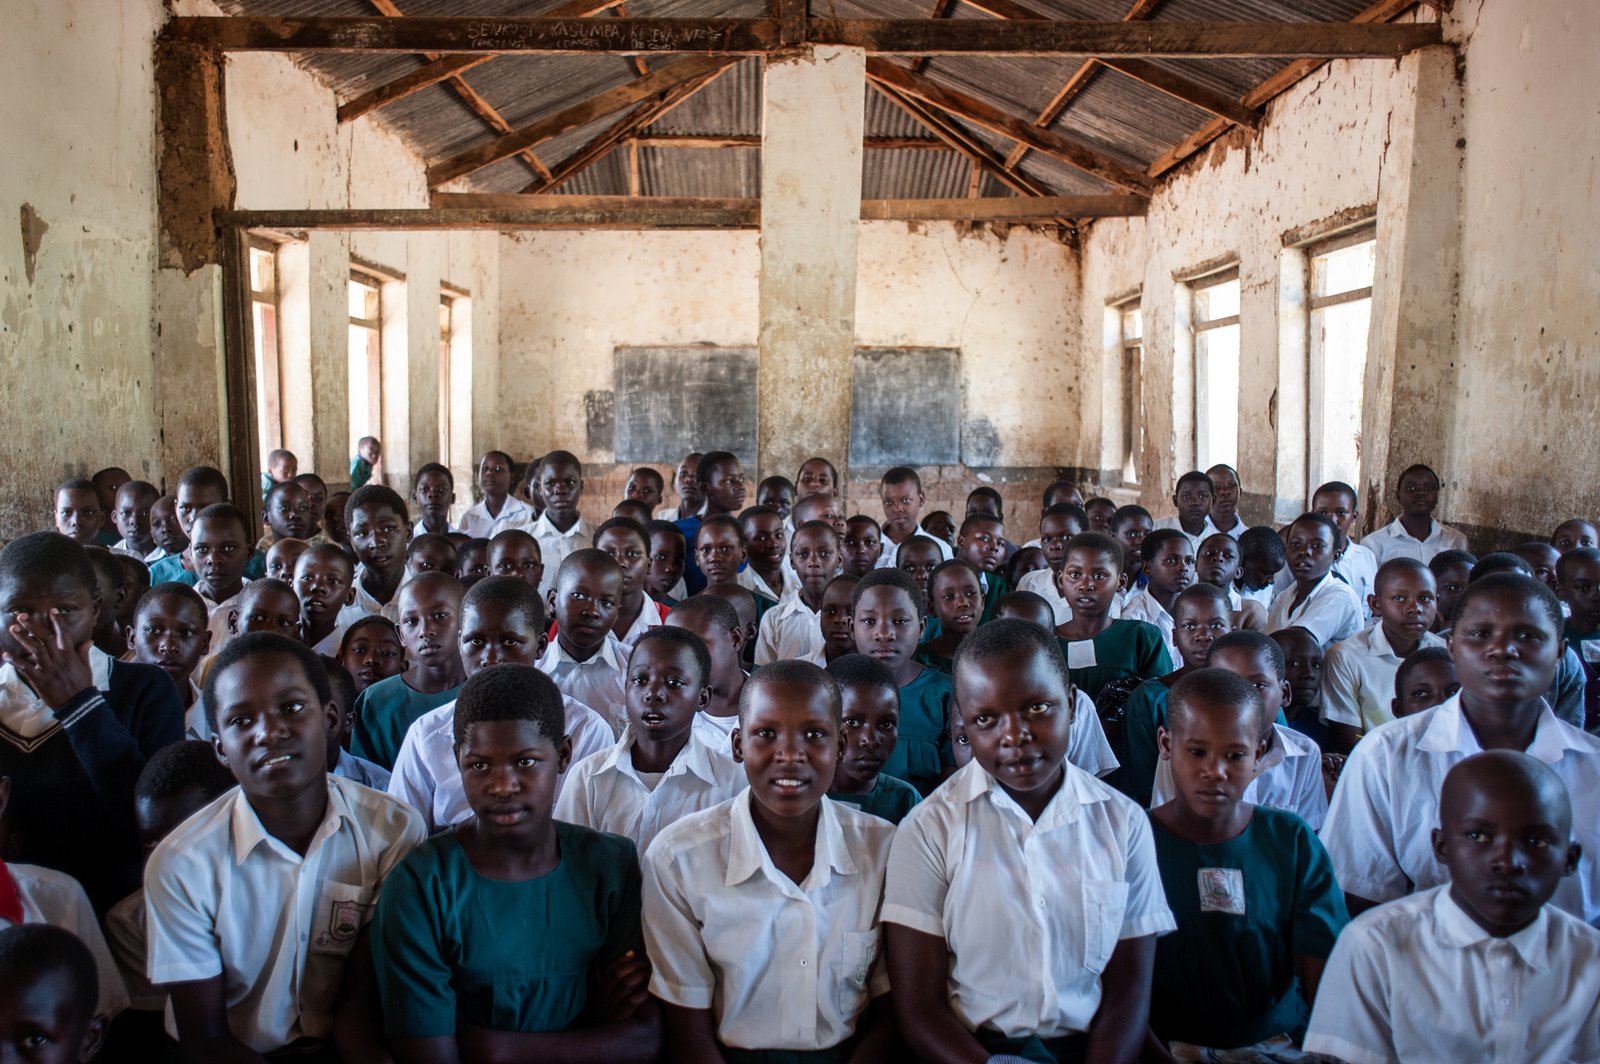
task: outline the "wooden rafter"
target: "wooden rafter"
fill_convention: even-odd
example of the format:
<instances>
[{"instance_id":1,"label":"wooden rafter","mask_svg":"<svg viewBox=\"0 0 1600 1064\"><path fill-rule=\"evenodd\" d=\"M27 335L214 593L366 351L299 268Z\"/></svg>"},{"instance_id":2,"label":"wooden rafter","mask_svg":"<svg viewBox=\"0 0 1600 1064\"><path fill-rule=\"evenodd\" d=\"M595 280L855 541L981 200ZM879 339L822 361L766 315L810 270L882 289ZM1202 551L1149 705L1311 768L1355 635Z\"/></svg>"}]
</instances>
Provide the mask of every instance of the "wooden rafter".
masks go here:
<instances>
[{"instance_id":1,"label":"wooden rafter","mask_svg":"<svg viewBox=\"0 0 1600 1064\"><path fill-rule=\"evenodd\" d=\"M719 135L676 133L652 133L644 132L629 138L629 143L640 147L657 148L726 149L760 149L761 137L753 134ZM944 151L951 150L948 144L933 137L887 136L865 136L864 147L868 150L923 150Z\"/></svg>"},{"instance_id":2,"label":"wooden rafter","mask_svg":"<svg viewBox=\"0 0 1600 1064\"><path fill-rule=\"evenodd\" d=\"M1204 110L1225 121L1252 129L1259 128L1263 116L1259 110L1244 106L1238 99L1187 78L1155 63L1141 59L1106 58L1099 61L1108 68L1135 79L1172 97Z\"/></svg>"},{"instance_id":3,"label":"wooden rafter","mask_svg":"<svg viewBox=\"0 0 1600 1064\"><path fill-rule=\"evenodd\" d=\"M914 99L907 97L880 83L869 81L872 88L924 126L953 149L963 155L1020 195L1038 197L1053 195L1049 189L1025 175L1007 168L1002 158L981 141L969 134L954 121Z\"/></svg>"}]
</instances>

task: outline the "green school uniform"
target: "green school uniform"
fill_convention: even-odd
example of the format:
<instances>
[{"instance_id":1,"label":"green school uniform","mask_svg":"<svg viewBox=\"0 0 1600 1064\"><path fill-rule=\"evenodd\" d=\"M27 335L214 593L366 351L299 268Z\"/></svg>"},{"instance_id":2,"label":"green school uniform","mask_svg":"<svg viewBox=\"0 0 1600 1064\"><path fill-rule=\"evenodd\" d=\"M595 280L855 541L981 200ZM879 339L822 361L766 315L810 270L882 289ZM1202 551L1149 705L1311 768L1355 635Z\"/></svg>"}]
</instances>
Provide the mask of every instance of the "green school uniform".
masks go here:
<instances>
[{"instance_id":1,"label":"green school uniform","mask_svg":"<svg viewBox=\"0 0 1600 1064\"><path fill-rule=\"evenodd\" d=\"M1156 626L1144 621L1117 619L1107 629L1089 640L1059 640L1074 685L1094 699L1108 682L1129 675L1152 679L1170 673L1174 667L1161 632Z\"/></svg>"},{"instance_id":2,"label":"green school uniform","mask_svg":"<svg viewBox=\"0 0 1600 1064\"><path fill-rule=\"evenodd\" d=\"M352 492L368 483L372 474L372 465L359 455L352 457L350 465L350 488Z\"/></svg>"},{"instance_id":3,"label":"green school uniform","mask_svg":"<svg viewBox=\"0 0 1600 1064\"><path fill-rule=\"evenodd\" d=\"M985 624L992 620L998 601L1012 590L1005 578L998 573L986 573L983 578L987 586L984 596L983 608L980 616L979 625Z\"/></svg>"},{"instance_id":4,"label":"green school uniform","mask_svg":"<svg viewBox=\"0 0 1600 1064\"><path fill-rule=\"evenodd\" d=\"M99 545L108 548L116 546L123 538L114 528L108 527L97 532L96 539Z\"/></svg>"},{"instance_id":5,"label":"green school uniform","mask_svg":"<svg viewBox=\"0 0 1600 1064\"><path fill-rule=\"evenodd\" d=\"M912 785L922 795L929 794L941 781L944 769L954 769L954 758L948 731L948 716L953 697L953 687L950 679L935 669L924 667L916 678L899 690L899 736L894 750L880 774L893 776Z\"/></svg>"},{"instance_id":6,"label":"green school uniform","mask_svg":"<svg viewBox=\"0 0 1600 1064\"><path fill-rule=\"evenodd\" d=\"M947 657L938 653L932 649L929 641L925 641L919 644L912 659L953 679L953 657Z\"/></svg>"},{"instance_id":7,"label":"green school uniform","mask_svg":"<svg viewBox=\"0 0 1600 1064\"><path fill-rule=\"evenodd\" d=\"M828 792L831 799L852 805L866 812L898 825L920 799L917 789L898 778L880 773L873 789L868 792L855 794Z\"/></svg>"},{"instance_id":8,"label":"green school uniform","mask_svg":"<svg viewBox=\"0 0 1600 1064\"><path fill-rule=\"evenodd\" d=\"M350 752L391 772L406 733L413 722L434 708L455 700L461 685L433 694L417 691L406 684L402 674L376 682L360 693L355 704L355 724L351 734Z\"/></svg>"},{"instance_id":9,"label":"green school uniform","mask_svg":"<svg viewBox=\"0 0 1600 1064\"><path fill-rule=\"evenodd\" d=\"M643 954L641 923L641 873L633 843L624 838L556 820L561 862L540 878L513 882L485 878L474 869L453 830L439 833L410 853L386 880L373 922L371 940L388 1037L435 1037L453 1035L462 1024L516 1033L558 1032L570 1028L585 1010L592 973L629 949Z\"/></svg>"},{"instance_id":10,"label":"green school uniform","mask_svg":"<svg viewBox=\"0 0 1600 1064\"><path fill-rule=\"evenodd\" d=\"M1162 882L1179 930L1158 939L1149 1022L1159 1037L1217 1049L1250 1045L1282 1033L1298 1038L1309 1015L1293 971L1295 956L1326 958L1349 916L1329 856L1311 829L1296 814L1257 806L1246 829L1236 838L1212 845L1200 845L1177 838L1152 817L1153 834Z\"/></svg>"},{"instance_id":11,"label":"green school uniform","mask_svg":"<svg viewBox=\"0 0 1600 1064\"><path fill-rule=\"evenodd\" d=\"M1121 768L1117 775L1117 788L1145 809L1150 806L1159 759L1157 732L1166 723L1166 709L1170 688L1159 679L1146 681L1132 692L1124 706L1124 749L1120 753Z\"/></svg>"},{"instance_id":12,"label":"green school uniform","mask_svg":"<svg viewBox=\"0 0 1600 1064\"><path fill-rule=\"evenodd\" d=\"M166 582L178 582L194 587L198 582L198 576L183 566L181 555L169 555L154 563L150 569L151 586ZM244 570L243 576L247 579L254 580L263 578L266 573L264 552L254 551Z\"/></svg>"}]
</instances>

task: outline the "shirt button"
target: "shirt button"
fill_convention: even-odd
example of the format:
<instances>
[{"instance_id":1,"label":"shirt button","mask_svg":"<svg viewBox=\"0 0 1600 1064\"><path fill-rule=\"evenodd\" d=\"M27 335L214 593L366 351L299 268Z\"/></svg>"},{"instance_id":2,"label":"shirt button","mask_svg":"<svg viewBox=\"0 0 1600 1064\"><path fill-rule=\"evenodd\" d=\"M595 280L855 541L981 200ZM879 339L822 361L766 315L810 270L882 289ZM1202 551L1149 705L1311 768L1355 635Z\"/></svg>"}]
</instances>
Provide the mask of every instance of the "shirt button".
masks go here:
<instances>
[{"instance_id":1,"label":"shirt button","mask_svg":"<svg viewBox=\"0 0 1600 1064\"><path fill-rule=\"evenodd\" d=\"M805 968L808 964L808 961L802 958L800 961L800 965Z\"/></svg>"},{"instance_id":2,"label":"shirt button","mask_svg":"<svg viewBox=\"0 0 1600 1064\"><path fill-rule=\"evenodd\" d=\"M1503 997L1499 999L1502 1006L1509 1006L1510 1002L1508 997Z\"/></svg>"}]
</instances>

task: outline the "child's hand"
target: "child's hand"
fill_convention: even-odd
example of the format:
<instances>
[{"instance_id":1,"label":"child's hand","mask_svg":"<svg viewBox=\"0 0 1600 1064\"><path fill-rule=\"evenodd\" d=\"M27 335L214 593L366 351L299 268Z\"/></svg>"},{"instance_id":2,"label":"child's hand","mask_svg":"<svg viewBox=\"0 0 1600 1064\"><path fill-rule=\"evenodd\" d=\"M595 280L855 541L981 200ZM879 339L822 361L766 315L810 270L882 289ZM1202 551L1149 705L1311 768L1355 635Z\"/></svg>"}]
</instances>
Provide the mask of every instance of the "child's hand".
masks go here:
<instances>
[{"instance_id":1,"label":"child's hand","mask_svg":"<svg viewBox=\"0 0 1600 1064\"><path fill-rule=\"evenodd\" d=\"M1326 792L1330 800L1336 784L1345 764L1346 759L1345 755L1334 753L1325 753L1322 759L1322 766L1323 778Z\"/></svg>"},{"instance_id":2,"label":"child's hand","mask_svg":"<svg viewBox=\"0 0 1600 1064\"><path fill-rule=\"evenodd\" d=\"M648 960L630 950L605 966L599 973L594 997L590 1003L590 1012L595 1022L601 1024L611 1023L629 1019L648 998L648 984L651 972Z\"/></svg>"},{"instance_id":3,"label":"child's hand","mask_svg":"<svg viewBox=\"0 0 1600 1064\"><path fill-rule=\"evenodd\" d=\"M51 609L47 623L36 615L18 614L9 631L24 652L20 655L5 654L5 661L14 665L22 678L50 709L59 710L84 690L93 686L93 675L88 660L89 641L75 648L69 645L57 610Z\"/></svg>"}]
</instances>

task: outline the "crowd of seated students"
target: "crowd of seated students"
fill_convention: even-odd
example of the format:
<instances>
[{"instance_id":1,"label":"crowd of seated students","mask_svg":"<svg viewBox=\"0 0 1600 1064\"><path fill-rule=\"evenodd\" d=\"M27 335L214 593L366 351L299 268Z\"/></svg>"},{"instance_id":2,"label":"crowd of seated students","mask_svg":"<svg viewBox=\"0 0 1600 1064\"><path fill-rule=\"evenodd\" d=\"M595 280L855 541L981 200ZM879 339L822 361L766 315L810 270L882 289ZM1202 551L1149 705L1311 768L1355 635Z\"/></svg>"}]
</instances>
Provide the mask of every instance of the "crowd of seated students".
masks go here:
<instances>
[{"instance_id":1,"label":"crowd of seated students","mask_svg":"<svg viewBox=\"0 0 1600 1064\"><path fill-rule=\"evenodd\" d=\"M1051 484L1033 540L1009 539L1002 493L979 486L959 519L927 506L918 472L901 466L882 475L882 517L849 513L837 468L821 456L748 492L740 459L725 450L688 454L670 479L641 467L598 528L585 519L582 463L559 449L526 464L486 452L471 500L437 462L417 469L408 499L384 483L380 442L364 438L340 493L275 450L260 483L263 527L255 527L216 468L185 469L168 495L114 467L54 490L54 529L14 536L0 554L0 1059L67 1061L683 1061L734 1064L1051 1062L1600 1061L1600 537L1587 519L1564 520L1547 541L1474 557L1463 534L1437 521L1440 478L1422 465L1398 477L1395 520L1357 540L1357 492L1330 482L1283 528L1246 525L1237 472L1225 465L1179 477L1169 517Z\"/></svg>"}]
</instances>

